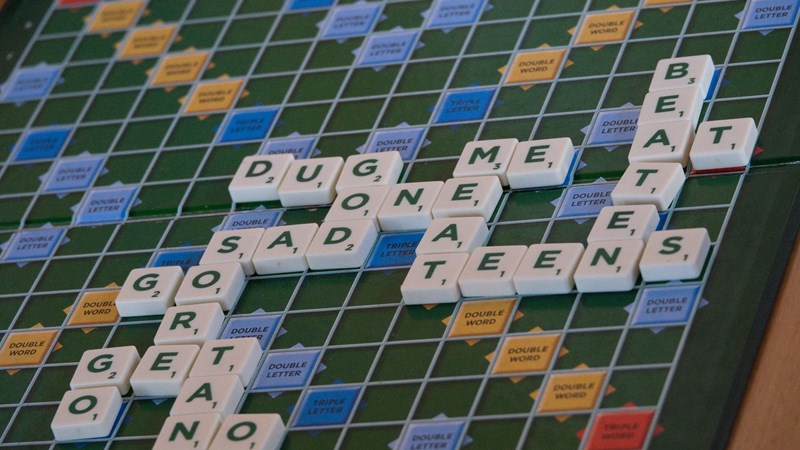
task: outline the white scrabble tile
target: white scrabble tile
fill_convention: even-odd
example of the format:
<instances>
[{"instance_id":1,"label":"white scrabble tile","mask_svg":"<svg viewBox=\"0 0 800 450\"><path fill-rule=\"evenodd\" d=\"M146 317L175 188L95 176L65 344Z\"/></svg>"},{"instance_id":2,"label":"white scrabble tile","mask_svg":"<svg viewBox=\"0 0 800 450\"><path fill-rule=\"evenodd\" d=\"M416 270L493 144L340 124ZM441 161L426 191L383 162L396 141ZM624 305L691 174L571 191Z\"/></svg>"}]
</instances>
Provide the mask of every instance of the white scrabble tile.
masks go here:
<instances>
[{"instance_id":1,"label":"white scrabble tile","mask_svg":"<svg viewBox=\"0 0 800 450\"><path fill-rule=\"evenodd\" d=\"M463 149L453 173L453 177L457 178L492 175L497 176L503 186L508 186L509 182L506 173L514 150L519 141L513 138L506 139L484 140L468 142Z\"/></svg>"},{"instance_id":2,"label":"white scrabble tile","mask_svg":"<svg viewBox=\"0 0 800 450\"><path fill-rule=\"evenodd\" d=\"M135 269L130 272L115 300L116 306L121 317L143 316L150 315L163 315L169 307L174 306L174 296L184 277L182 269L176 266L166 266Z\"/></svg>"},{"instance_id":3,"label":"white scrabble tile","mask_svg":"<svg viewBox=\"0 0 800 450\"><path fill-rule=\"evenodd\" d=\"M627 205L605 207L601 210L587 238L587 242L591 242L607 240L616 240L633 239L646 240L656 228L659 222L658 211L654 205Z\"/></svg>"},{"instance_id":4,"label":"white scrabble tile","mask_svg":"<svg viewBox=\"0 0 800 450\"><path fill-rule=\"evenodd\" d=\"M314 237L306 252L306 257L310 269L317 270L352 268L360 268L369 256L378 236L378 232L372 220L366 219L328 222L323 223Z\"/></svg>"},{"instance_id":5,"label":"white scrabble tile","mask_svg":"<svg viewBox=\"0 0 800 450\"><path fill-rule=\"evenodd\" d=\"M199 263L201 265L206 265L228 263L237 263L241 265L245 275L251 275L255 273L254 265L252 261L253 255L262 236L264 231L262 228L248 228L250 229L228 230L218 231L214 233L205 250Z\"/></svg>"},{"instance_id":6,"label":"white scrabble tile","mask_svg":"<svg viewBox=\"0 0 800 450\"><path fill-rule=\"evenodd\" d=\"M291 164L294 160L294 156L290 154L280 154L278 155L261 155L245 157L236 172L229 185L229 192L233 201L237 203L244 202L254 202L275 201L279 199L278 189Z\"/></svg>"},{"instance_id":7,"label":"white scrabble tile","mask_svg":"<svg viewBox=\"0 0 800 450\"><path fill-rule=\"evenodd\" d=\"M322 205L330 204L336 196L335 188L344 164L344 159L340 157L329 157L325 158L316 158L293 161L283 181L279 187L278 193L281 204L286 207Z\"/></svg>"},{"instance_id":8,"label":"white scrabble tile","mask_svg":"<svg viewBox=\"0 0 800 450\"><path fill-rule=\"evenodd\" d=\"M644 241L630 239L618 241L601 241L589 243L582 257L574 274L574 280L579 292L603 292L626 291L632 290L639 276L639 269L638 265L644 246Z\"/></svg>"},{"instance_id":9,"label":"white scrabble tile","mask_svg":"<svg viewBox=\"0 0 800 450\"><path fill-rule=\"evenodd\" d=\"M558 294L563 294L571 292L574 286L574 272L584 252L584 246L579 243L561 243L557 244L534 244L529 247L522 259L513 277L515 288L517 293L524 296Z\"/></svg>"},{"instance_id":10,"label":"white scrabble tile","mask_svg":"<svg viewBox=\"0 0 800 450\"><path fill-rule=\"evenodd\" d=\"M685 175L682 166L678 163L631 163L611 193L612 202L615 206L643 204L652 204L659 210L666 210L677 195L685 181Z\"/></svg>"},{"instance_id":11,"label":"white scrabble tile","mask_svg":"<svg viewBox=\"0 0 800 450\"><path fill-rule=\"evenodd\" d=\"M689 159L689 149L694 139L694 126L688 119L668 122L639 125L630 149L628 159L630 163L639 162L675 162L685 166Z\"/></svg>"},{"instance_id":12,"label":"white scrabble tile","mask_svg":"<svg viewBox=\"0 0 800 450\"><path fill-rule=\"evenodd\" d=\"M345 161L341 175L336 184L336 190L339 194L344 188L374 186L386 186L396 184L402 171L403 165L402 158L398 151L388 151L386 152L351 155Z\"/></svg>"},{"instance_id":13,"label":"white scrabble tile","mask_svg":"<svg viewBox=\"0 0 800 450\"><path fill-rule=\"evenodd\" d=\"M700 88L704 98L707 94L713 79L715 69L711 56L707 55L697 55L695 56L680 57L660 60L657 64L649 89L650 92L684 87L695 86Z\"/></svg>"},{"instance_id":14,"label":"white scrabble tile","mask_svg":"<svg viewBox=\"0 0 800 450\"><path fill-rule=\"evenodd\" d=\"M679 120L688 120L693 124L698 124L703 103L704 95L702 91L699 87L686 87L650 92L645 96L638 121L638 125Z\"/></svg>"},{"instance_id":15,"label":"white scrabble tile","mask_svg":"<svg viewBox=\"0 0 800 450\"><path fill-rule=\"evenodd\" d=\"M676 230L659 231L652 234L646 244L639 266L643 280L649 282L692 279L699 277L710 249L711 242L707 230L703 228L693 228Z\"/></svg>"},{"instance_id":16,"label":"white scrabble tile","mask_svg":"<svg viewBox=\"0 0 800 450\"><path fill-rule=\"evenodd\" d=\"M346 220L367 219L372 220L374 225L378 228L378 213L390 188L389 186L371 186L369 187L350 187L339 190L337 197L334 201L325 217L326 222Z\"/></svg>"},{"instance_id":17,"label":"white scrabble tile","mask_svg":"<svg viewBox=\"0 0 800 450\"><path fill-rule=\"evenodd\" d=\"M226 376L190 377L185 381L170 411L170 415L175 416L190 414L198 414L215 413L225 417L234 413L244 393L244 389L237 375L224 375Z\"/></svg>"},{"instance_id":18,"label":"white scrabble tile","mask_svg":"<svg viewBox=\"0 0 800 450\"><path fill-rule=\"evenodd\" d=\"M749 162L755 148L758 131L753 118L740 118L725 120L707 121L700 124L690 152L692 168L696 170L708 170L739 167L746 166Z\"/></svg>"},{"instance_id":19,"label":"white scrabble tile","mask_svg":"<svg viewBox=\"0 0 800 450\"><path fill-rule=\"evenodd\" d=\"M198 304L172 307L167 310L154 337L155 345L180 344L202 344L207 340L217 338L222 328L224 317L223 311L218 303L202 303Z\"/></svg>"},{"instance_id":20,"label":"white scrabble tile","mask_svg":"<svg viewBox=\"0 0 800 450\"><path fill-rule=\"evenodd\" d=\"M175 302L178 306L213 302L218 304L226 311L232 309L244 288L246 281L244 272L240 263L223 263L195 266L189 269L175 296Z\"/></svg>"},{"instance_id":21,"label":"white scrabble tile","mask_svg":"<svg viewBox=\"0 0 800 450\"><path fill-rule=\"evenodd\" d=\"M436 254L418 255L408 272L401 286L403 302L408 305L423 304L450 303L458 301L461 297L458 281L459 276L469 257L469 253L442 253Z\"/></svg>"},{"instance_id":22,"label":"white scrabble tile","mask_svg":"<svg viewBox=\"0 0 800 450\"><path fill-rule=\"evenodd\" d=\"M199 345L156 345L148 348L132 375L130 381L133 390L137 397L176 397L183 383L188 377L190 371L200 349Z\"/></svg>"},{"instance_id":23,"label":"white scrabble tile","mask_svg":"<svg viewBox=\"0 0 800 450\"><path fill-rule=\"evenodd\" d=\"M507 296L516 294L513 280L513 276L523 256L527 250L527 246L519 245L511 246L496 246L476 248L471 254L459 277L458 284L463 296L467 297L488 296Z\"/></svg>"},{"instance_id":24,"label":"white scrabble tile","mask_svg":"<svg viewBox=\"0 0 800 450\"><path fill-rule=\"evenodd\" d=\"M83 354L70 382L70 389L80 389L111 386L116 387L123 396L130 390L130 379L133 372L139 363L140 359L137 349L133 346L86 350Z\"/></svg>"},{"instance_id":25,"label":"white scrabble tile","mask_svg":"<svg viewBox=\"0 0 800 450\"><path fill-rule=\"evenodd\" d=\"M570 138L549 139L520 142L516 147L506 174L509 181L509 186L513 189L522 189L551 186L557 186L563 184L567 177L575 154L575 150Z\"/></svg>"},{"instance_id":26,"label":"white scrabble tile","mask_svg":"<svg viewBox=\"0 0 800 450\"><path fill-rule=\"evenodd\" d=\"M222 417L218 414L193 414L167 417L151 450L193 450L209 448L222 422Z\"/></svg>"},{"instance_id":27,"label":"white scrabble tile","mask_svg":"<svg viewBox=\"0 0 800 450\"><path fill-rule=\"evenodd\" d=\"M80 440L104 437L110 434L122 404L121 396L118 389L112 386L67 391L62 398L51 424L51 429L56 441L65 441Z\"/></svg>"},{"instance_id":28,"label":"white scrabble tile","mask_svg":"<svg viewBox=\"0 0 800 450\"><path fill-rule=\"evenodd\" d=\"M434 218L479 216L488 221L495 209L502 195L502 187L497 176L481 176L476 177L452 178L447 180L441 190L432 208L432 214Z\"/></svg>"},{"instance_id":29,"label":"white scrabble tile","mask_svg":"<svg viewBox=\"0 0 800 450\"><path fill-rule=\"evenodd\" d=\"M459 252L468 253L485 243L488 237L488 228L484 219L480 217L461 217L459 218L442 218L434 219L422 237L416 249L416 255L440 253L454 253Z\"/></svg>"},{"instance_id":30,"label":"white scrabble tile","mask_svg":"<svg viewBox=\"0 0 800 450\"><path fill-rule=\"evenodd\" d=\"M211 340L204 343L190 373L190 377L202 377L228 375L236 375L241 382L243 387L247 387L256 371L261 358L262 351L258 340L252 336L246 338Z\"/></svg>"},{"instance_id":31,"label":"white scrabble tile","mask_svg":"<svg viewBox=\"0 0 800 450\"><path fill-rule=\"evenodd\" d=\"M275 450L279 449L285 434L285 427L279 414L237 414L226 417L209 450Z\"/></svg>"},{"instance_id":32,"label":"white scrabble tile","mask_svg":"<svg viewBox=\"0 0 800 450\"><path fill-rule=\"evenodd\" d=\"M378 219L381 229L385 231L403 231L424 230L430 225L433 219L432 211L433 205L444 183L440 181L432 181L428 182L404 183L391 186L389 191L378 213Z\"/></svg>"},{"instance_id":33,"label":"white scrabble tile","mask_svg":"<svg viewBox=\"0 0 800 450\"><path fill-rule=\"evenodd\" d=\"M309 269L305 254L319 227L316 223L306 223L304 224L277 226L266 229L253 256L253 263L257 274L271 274L295 272L301 272Z\"/></svg>"}]
</instances>

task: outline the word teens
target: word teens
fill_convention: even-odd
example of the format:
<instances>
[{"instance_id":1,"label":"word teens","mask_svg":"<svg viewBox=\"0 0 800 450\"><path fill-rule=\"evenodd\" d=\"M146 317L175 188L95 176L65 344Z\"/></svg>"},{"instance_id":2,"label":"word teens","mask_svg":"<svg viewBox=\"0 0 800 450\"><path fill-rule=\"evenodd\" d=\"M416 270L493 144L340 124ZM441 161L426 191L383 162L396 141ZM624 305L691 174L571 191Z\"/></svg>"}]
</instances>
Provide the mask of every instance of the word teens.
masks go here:
<instances>
[{"instance_id":1,"label":"word teens","mask_svg":"<svg viewBox=\"0 0 800 450\"><path fill-rule=\"evenodd\" d=\"M581 243L537 244L529 246L505 246L477 247L489 234L484 218L435 219L416 249L417 256L401 287L404 303L409 304L428 304L458 301L462 297L478 297L520 295L527 296L570 293L575 286L579 292L627 291L633 289L639 276L648 283L697 278L701 273L710 249L710 241L706 228L663 231L655 231L659 220L655 205L606 206L601 211L589 235L586 249ZM481 317L476 320L493 320L493 317Z\"/></svg>"}]
</instances>

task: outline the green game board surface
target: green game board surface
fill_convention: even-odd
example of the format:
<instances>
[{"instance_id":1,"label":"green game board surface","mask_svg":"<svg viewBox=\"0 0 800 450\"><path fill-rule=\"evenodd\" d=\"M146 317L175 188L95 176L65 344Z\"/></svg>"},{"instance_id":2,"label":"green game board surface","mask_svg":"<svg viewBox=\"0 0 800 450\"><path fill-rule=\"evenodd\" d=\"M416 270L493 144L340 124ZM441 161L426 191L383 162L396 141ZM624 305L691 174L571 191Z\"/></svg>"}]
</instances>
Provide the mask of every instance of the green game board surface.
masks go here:
<instances>
[{"instance_id":1,"label":"green game board surface","mask_svg":"<svg viewBox=\"0 0 800 450\"><path fill-rule=\"evenodd\" d=\"M499 329L478 335L456 335L457 317L467 307L496 299L472 299L426 306L404 305L400 289L411 262L337 270L251 276L224 324L273 321L259 368L266 357L318 352L305 382L286 388L248 386L237 412L279 414L288 428L281 449L406 448L420 430L457 430L442 448L497 449L601 449L591 437L607 417L644 417L638 449L721 448L726 445L800 222L800 106L796 101L800 67L797 20L753 26L751 10L769 0L431 0L143 0L129 27L92 31L93 13L110 1L10 0L0 11L0 267L0 347L29 332L52 337L40 362L7 363L0 354L0 448L150 449L174 401L127 395L110 436L81 442L56 442L49 426L84 350L133 345L142 354L151 345L162 316L118 317L112 314L80 323L77 312L87 297L113 295L133 269L154 266L164 259L198 258L214 233L239 217L270 217L274 224L323 223L330 205L289 209L276 202L233 203L227 188L243 158L289 142L305 148L304 158L345 157L366 152L383 134L416 131L413 147L404 157L401 182L448 180L466 143L474 140L571 138L578 156L564 185L538 189L506 189L489 221L489 245L585 242L598 213L563 216L570 189L603 186L618 181L626 169L632 136L602 143L591 136L604 115L640 109L658 60L708 53L718 70L700 120L751 117L760 129L756 150L748 167L716 173L690 172L676 200L661 216L663 229L707 228L713 245L701 277L669 283L637 283L634 291L510 297L509 320ZM553 377L603 373L593 406L572 411L542 412L542 396ZM495 358L507 338L553 338L554 358L543 370L512 374L495 373ZM635 314L646 294L656 289L695 289L687 317L659 323L638 322ZM349 413L332 423L304 424L303 409L309 396L322 392L355 392ZM511 82L514 58L525 52L564 52L550 79ZM596 43L579 43L587 17L630 13L631 25L617 39ZM210 111L189 112L198 85L233 80L242 82L230 105ZM195 79L158 85L153 80L168 56L206 54ZM122 55L133 30L174 26L162 52L130 57ZM90 196L131 192L123 215L82 224ZM73 161L95 165L85 184L60 190L49 187L57 165ZM274 113L262 137L228 137L235 113ZM363 29L337 36L327 28L335 15L365 7L376 15ZM486 95L487 105L480 116L444 117L448 96ZM380 38L407 43L405 56L365 62L366 49ZM37 233L53 237L47 252L13 255L14 240ZM38 134L64 139L53 153L27 155L26 140ZM37 94L10 87L26 74L54 76ZM445 5L471 5L474 16L443 23L436 12ZM773 1L798 9L797 0Z\"/></svg>"}]
</instances>

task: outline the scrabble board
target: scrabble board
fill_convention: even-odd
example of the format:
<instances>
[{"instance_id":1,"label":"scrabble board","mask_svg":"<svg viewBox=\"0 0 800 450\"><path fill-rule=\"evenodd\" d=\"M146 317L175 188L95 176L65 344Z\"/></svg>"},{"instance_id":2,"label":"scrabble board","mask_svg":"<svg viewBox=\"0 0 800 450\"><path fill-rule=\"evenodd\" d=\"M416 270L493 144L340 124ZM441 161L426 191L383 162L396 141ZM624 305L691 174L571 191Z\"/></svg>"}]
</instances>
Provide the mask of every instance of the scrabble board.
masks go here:
<instances>
[{"instance_id":1,"label":"scrabble board","mask_svg":"<svg viewBox=\"0 0 800 450\"><path fill-rule=\"evenodd\" d=\"M255 336L261 347L256 376L235 408L241 414L278 413L286 427L282 448L496 449L500 448L603 449L723 447L727 440L799 225L800 147L797 93L800 63L796 0L393 0L362 2L347 0L54 0L8 1L0 15L0 339L0 448L150 449L169 415L175 399L124 395L109 436L76 442L56 442L49 427L84 351L133 345L141 356L151 346L162 316L120 317L114 300L132 269L197 265L215 231L323 222L330 206L283 207L279 201L233 203L227 187L246 156L292 154L298 160L397 151L403 160L402 183L450 180L462 151L470 141L496 139L571 139L577 152L563 184L544 188L506 189L489 217L487 246L585 242L594 222L626 168L642 105L657 63L666 58L707 54L714 60L714 74L700 120L752 118L760 131L750 164L724 171L688 172L676 200L659 213L659 229L706 228L713 245L700 277L663 284L638 281L631 291L462 299L453 303L405 305L400 290L424 230L381 234L362 268L251 276L225 318L221 338Z\"/></svg>"}]
</instances>

